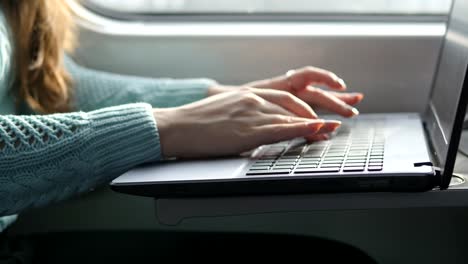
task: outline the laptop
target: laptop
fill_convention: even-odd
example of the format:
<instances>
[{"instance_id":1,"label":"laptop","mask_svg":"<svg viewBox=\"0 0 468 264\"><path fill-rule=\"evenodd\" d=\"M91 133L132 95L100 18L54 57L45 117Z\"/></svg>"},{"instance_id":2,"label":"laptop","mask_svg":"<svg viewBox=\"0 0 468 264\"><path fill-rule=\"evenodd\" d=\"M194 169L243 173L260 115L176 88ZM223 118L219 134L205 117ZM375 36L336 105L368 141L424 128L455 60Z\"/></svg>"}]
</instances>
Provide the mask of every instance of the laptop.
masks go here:
<instances>
[{"instance_id":1,"label":"laptop","mask_svg":"<svg viewBox=\"0 0 468 264\"><path fill-rule=\"evenodd\" d=\"M468 97L468 79L467 74L468 52L468 16L464 16L468 8L468 1L454 1L452 8L447 31L439 58L430 98L425 113L362 114L355 118L342 120L342 125L329 140L311 143L300 138L259 147L249 152L235 157L201 160L173 160L139 166L125 173L111 182L110 186L114 191L136 195L154 197L186 197L308 193L323 192L413 191L442 190L447 189L451 180L464 120Z\"/></svg>"}]
</instances>

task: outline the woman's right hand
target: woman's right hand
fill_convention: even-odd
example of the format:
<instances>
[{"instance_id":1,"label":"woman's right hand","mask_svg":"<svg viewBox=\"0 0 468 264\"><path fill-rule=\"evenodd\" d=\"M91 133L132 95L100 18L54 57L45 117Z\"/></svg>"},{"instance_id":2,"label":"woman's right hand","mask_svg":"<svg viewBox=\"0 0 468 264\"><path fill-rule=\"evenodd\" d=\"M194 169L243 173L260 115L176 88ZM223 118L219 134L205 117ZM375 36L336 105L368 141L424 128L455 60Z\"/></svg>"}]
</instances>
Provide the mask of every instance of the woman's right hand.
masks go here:
<instances>
[{"instance_id":1,"label":"woman's right hand","mask_svg":"<svg viewBox=\"0 0 468 264\"><path fill-rule=\"evenodd\" d=\"M230 92L221 93L190 104L174 108L154 109L154 114L158 127L160 138L162 155L167 158L173 157L184 158L198 158L233 155L251 150L261 145L274 143L300 137L307 137L319 133L330 133L340 125L340 121L314 119L315 115L311 108L298 99L272 90L261 90L261 96L256 94L255 89L249 88L241 88ZM301 117L297 115L309 117L307 118Z\"/></svg>"}]
</instances>

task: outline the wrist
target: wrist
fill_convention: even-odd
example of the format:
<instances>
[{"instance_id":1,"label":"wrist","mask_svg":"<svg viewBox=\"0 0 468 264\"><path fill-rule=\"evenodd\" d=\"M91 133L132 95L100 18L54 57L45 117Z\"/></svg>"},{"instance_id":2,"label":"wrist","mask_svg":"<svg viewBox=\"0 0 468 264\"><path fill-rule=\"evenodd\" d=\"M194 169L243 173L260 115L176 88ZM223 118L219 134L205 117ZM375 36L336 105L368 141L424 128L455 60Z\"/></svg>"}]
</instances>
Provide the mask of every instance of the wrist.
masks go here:
<instances>
[{"instance_id":1,"label":"wrist","mask_svg":"<svg viewBox=\"0 0 468 264\"><path fill-rule=\"evenodd\" d=\"M177 120L175 114L176 108L166 108L164 109L153 109L153 116L156 122L159 134L161 154L163 158L167 159L168 158L172 158L177 157L177 141L173 139L176 138L178 131L174 128L175 124L174 120Z\"/></svg>"},{"instance_id":2,"label":"wrist","mask_svg":"<svg viewBox=\"0 0 468 264\"><path fill-rule=\"evenodd\" d=\"M215 86L211 86L208 88L207 95L210 96L226 92L232 91L237 88L232 86L231 86L213 85Z\"/></svg>"},{"instance_id":3,"label":"wrist","mask_svg":"<svg viewBox=\"0 0 468 264\"><path fill-rule=\"evenodd\" d=\"M213 85L215 86L210 86L207 91L207 95L208 97L214 95L218 94L222 92L224 92L221 86L217 85Z\"/></svg>"},{"instance_id":4,"label":"wrist","mask_svg":"<svg viewBox=\"0 0 468 264\"><path fill-rule=\"evenodd\" d=\"M207 95L208 97L214 95L226 92L236 91L249 90L253 87L248 85L236 86L229 86L215 85L217 86L212 86L208 88Z\"/></svg>"}]
</instances>

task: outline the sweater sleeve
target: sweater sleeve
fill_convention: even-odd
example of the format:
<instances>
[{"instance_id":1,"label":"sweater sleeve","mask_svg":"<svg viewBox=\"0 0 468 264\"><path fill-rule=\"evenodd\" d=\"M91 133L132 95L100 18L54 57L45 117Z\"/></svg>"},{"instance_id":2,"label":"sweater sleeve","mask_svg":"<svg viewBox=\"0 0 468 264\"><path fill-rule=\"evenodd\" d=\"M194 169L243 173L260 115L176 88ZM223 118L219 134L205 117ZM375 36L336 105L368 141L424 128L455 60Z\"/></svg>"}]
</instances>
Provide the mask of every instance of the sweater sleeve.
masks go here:
<instances>
[{"instance_id":1,"label":"sweater sleeve","mask_svg":"<svg viewBox=\"0 0 468 264\"><path fill-rule=\"evenodd\" d=\"M159 78L159 79L115 74L88 69L75 63L70 57L66 56L65 61L66 68L70 73L74 82L76 103L76 108L87 111L110 106L129 103L140 102L145 102L150 104L156 108L172 107L182 105L196 101L206 97L208 88L216 83L216 81L204 78L194 79L179 79Z\"/></svg>"},{"instance_id":2,"label":"sweater sleeve","mask_svg":"<svg viewBox=\"0 0 468 264\"><path fill-rule=\"evenodd\" d=\"M156 161L160 159L160 148L157 127L152 115L151 106L146 103L136 103L105 108L88 112L76 112L63 114L41 115L0 115L0 216L18 213L23 210L48 204L56 201L63 200L76 194L86 192L118 176L134 166L143 163Z\"/></svg>"}]
</instances>

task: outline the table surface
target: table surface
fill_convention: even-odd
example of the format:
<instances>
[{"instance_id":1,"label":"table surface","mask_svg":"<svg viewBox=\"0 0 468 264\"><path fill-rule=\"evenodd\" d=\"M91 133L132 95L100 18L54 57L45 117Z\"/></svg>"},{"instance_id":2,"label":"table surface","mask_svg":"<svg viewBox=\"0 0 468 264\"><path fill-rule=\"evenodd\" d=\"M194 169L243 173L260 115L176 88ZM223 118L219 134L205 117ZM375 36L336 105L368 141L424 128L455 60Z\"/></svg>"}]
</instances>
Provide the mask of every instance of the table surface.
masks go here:
<instances>
[{"instance_id":1,"label":"table surface","mask_svg":"<svg viewBox=\"0 0 468 264\"><path fill-rule=\"evenodd\" d=\"M435 190L424 192L376 192L354 193L336 193L288 195L254 196L226 197L191 198L175 198L155 199L156 215L159 222L165 225L176 225L186 218L201 217L217 217L225 215L240 215L277 212L322 210L350 210L373 209L408 208L449 207L468 207L468 170L468 157L458 153L455 169L455 176L452 180L453 184L446 190Z\"/></svg>"}]
</instances>

